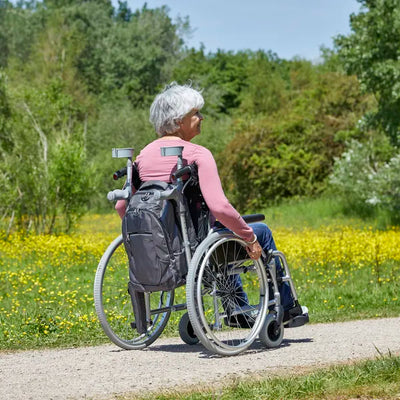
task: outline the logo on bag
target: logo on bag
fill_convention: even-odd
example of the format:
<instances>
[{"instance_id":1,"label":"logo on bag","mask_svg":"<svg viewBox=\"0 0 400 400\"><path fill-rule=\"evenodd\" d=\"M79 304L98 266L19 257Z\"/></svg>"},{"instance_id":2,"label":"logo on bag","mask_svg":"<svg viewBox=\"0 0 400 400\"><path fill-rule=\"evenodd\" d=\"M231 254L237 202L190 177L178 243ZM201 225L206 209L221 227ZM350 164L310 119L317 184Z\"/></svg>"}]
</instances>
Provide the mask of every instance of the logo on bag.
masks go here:
<instances>
[{"instance_id":1,"label":"logo on bag","mask_svg":"<svg viewBox=\"0 0 400 400\"><path fill-rule=\"evenodd\" d=\"M151 194L148 192L147 192L141 197L141 201L148 201L150 198Z\"/></svg>"}]
</instances>

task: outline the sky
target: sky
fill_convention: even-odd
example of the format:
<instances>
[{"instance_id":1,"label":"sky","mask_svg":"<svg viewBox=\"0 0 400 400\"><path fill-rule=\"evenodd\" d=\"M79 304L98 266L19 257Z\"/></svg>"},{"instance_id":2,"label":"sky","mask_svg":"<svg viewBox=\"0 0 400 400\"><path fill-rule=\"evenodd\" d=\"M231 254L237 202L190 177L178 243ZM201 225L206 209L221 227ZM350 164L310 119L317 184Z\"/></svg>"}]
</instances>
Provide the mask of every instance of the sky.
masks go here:
<instances>
[{"instance_id":1,"label":"sky","mask_svg":"<svg viewBox=\"0 0 400 400\"><path fill-rule=\"evenodd\" d=\"M341 34L345 35L350 33L349 15L360 11L360 3L355 0L146 0L148 8L154 8L166 5L170 8L169 15L175 22L176 17L182 17L189 16L190 25L194 31L191 38L186 39L186 44L197 49L204 43L206 52L214 52L219 49L236 51L246 49L271 51L277 54L280 58L289 59L300 57L316 62L320 56L320 49L322 45L329 48L333 47L332 37ZM128 0L129 7L134 10L143 6L146 1ZM112 0L114 7L118 5L118 0Z\"/></svg>"}]
</instances>

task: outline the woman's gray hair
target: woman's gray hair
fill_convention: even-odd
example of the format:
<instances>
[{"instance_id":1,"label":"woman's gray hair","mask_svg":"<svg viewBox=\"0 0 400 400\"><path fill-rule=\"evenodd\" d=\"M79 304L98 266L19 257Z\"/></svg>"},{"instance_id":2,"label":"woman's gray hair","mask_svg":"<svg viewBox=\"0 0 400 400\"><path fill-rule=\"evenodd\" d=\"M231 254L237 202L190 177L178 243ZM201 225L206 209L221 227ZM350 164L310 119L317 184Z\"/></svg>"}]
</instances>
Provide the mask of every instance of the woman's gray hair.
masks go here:
<instances>
[{"instance_id":1,"label":"woman's gray hair","mask_svg":"<svg viewBox=\"0 0 400 400\"><path fill-rule=\"evenodd\" d=\"M190 84L186 85L179 85L175 82L172 82L164 88L164 89L161 93L157 95L150 108L150 121L153 125L157 133L160 137L168 134L175 133L179 128L178 122L181 121L184 116L194 109L200 110L204 104L204 100L200 92L192 88Z\"/></svg>"}]
</instances>

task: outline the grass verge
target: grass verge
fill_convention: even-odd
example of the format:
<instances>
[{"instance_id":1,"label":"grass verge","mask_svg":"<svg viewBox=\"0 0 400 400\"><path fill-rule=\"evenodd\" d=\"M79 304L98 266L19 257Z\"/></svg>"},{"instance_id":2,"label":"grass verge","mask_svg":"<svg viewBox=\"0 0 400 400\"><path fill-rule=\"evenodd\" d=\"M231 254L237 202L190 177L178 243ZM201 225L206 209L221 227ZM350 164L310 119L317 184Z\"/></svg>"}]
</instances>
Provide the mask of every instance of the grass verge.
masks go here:
<instances>
[{"instance_id":1,"label":"grass verge","mask_svg":"<svg viewBox=\"0 0 400 400\"><path fill-rule=\"evenodd\" d=\"M291 373L285 376L253 379L249 378L237 380L229 384L215 388L198 387L194 390L184 392L175 390L160 394L155 394L139 397L132 395L127 395L116 397L120 400L208 400L212 399L219 400L275 400L280 399L289 400L314 399L335 400L360 399L389 400L400 399L400 355L390 355L377 357L379 358L348 365L342 365L318 369L304 373Z\"/></svg>"}]
</instances>

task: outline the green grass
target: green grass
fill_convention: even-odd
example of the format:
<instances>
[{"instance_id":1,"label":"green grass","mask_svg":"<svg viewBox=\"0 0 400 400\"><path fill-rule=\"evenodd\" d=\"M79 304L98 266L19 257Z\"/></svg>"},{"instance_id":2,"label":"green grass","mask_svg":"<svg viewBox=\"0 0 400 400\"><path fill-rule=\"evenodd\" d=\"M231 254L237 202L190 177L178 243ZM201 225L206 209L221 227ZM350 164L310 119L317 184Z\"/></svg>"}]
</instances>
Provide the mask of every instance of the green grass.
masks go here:
<instances>
[{"instance_id":1,"label":"green grass","mask_svg":"<svg viewBox=\"0 0 400 400\"><path fill-rule=\"evenodd\" d=\"M218 385L214 388L198 387L184 391L174 390L164 394L154 394L140 397L132 395L117 396L121 400L156 400L203 400L207 399L224 400L275 400L279 399L290 400L311 399L338 400L357 399L394 400L400 398L400 356L388 355L372 360L365 361L349 365L342 365L300 373L286 373L285 376L265 378L242 378L223 386Z\"/></svg>"},{"instance_id":2,"label":"green grass","mask_svg":"<svg viewBox=\"0 0 400 400\"><path fill-rule=\"evenodd\" d=\"M82 221L74 235L62 236L17 238L13 237L0 241L0 349L21 349L91 345L109 342L98 323L93 304L93 281L98 262L111 239L120 233L120 222L117 215L87 215ZM391 254L396 251L399 231L390 231L387 236L377 237L383 232L371 230L365 238L353 238L353 244L341 238L348 224L354 227L370 225L360 220L350 221L341 215L332 200L320 199L282 205L266 210L267 222L275 232L278 246L287 254L301 303L309 307L312 323L341 321L353 319L400 316L400 261ZM375 252L356 262L350 259L358 240L362 245L371 244ZM164 335L176 335L180 313L173 313ZM318 250L311 241L321 239L317 235L326 235L325 251ZM185 302L184 287L176 290L176 302ZM305 251L296 250L296 246L301 240L306 247ZM306 225L312 227L306 238L303 229ZM295 227L289 234L283 233L286 227ZM332 231L324 232L326 226L331 227ZM365 256L365 249L356 249Z\"/></svg>"},{"instance_id":3,"label":"green grass","mask_svg":"<svg viewBox=\"0 0 400 400\"><path fill-rule=\"evenodd\" d=\"M318 229L322 226L328 226L343 225L356 227L371 226L376 227L381 226L381 222L377 219L362 219L354 215L347 215L343 214L343 207L339 200L331 196L324 196L316 198L293 200L287 200L276 206L268 207L261 211L266 217L266 223L272 228L288 228L300 230L306 227Z\"/></svg>"}]
</instances>

